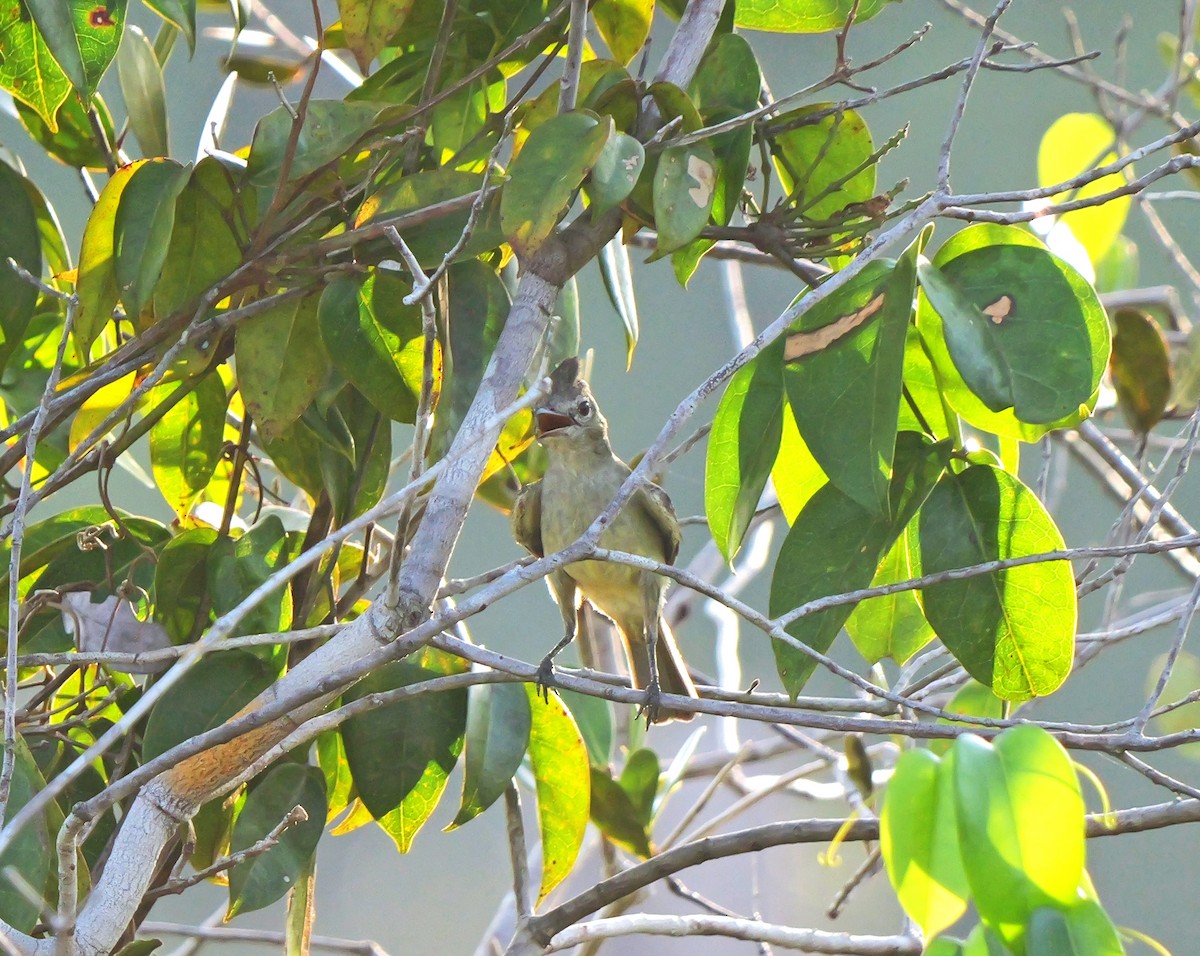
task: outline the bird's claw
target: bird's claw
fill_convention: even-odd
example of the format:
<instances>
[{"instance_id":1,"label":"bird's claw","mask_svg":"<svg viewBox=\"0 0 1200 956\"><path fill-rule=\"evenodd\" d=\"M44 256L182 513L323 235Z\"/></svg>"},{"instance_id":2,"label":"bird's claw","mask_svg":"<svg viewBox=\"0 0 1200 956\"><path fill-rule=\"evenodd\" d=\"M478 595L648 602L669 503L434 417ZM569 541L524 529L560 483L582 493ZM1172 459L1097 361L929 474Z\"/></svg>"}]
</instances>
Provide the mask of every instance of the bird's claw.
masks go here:
<instances>
[{"instance_id":1,"label":"bird's claw","mask_svg":"<svg viewBox=\"0 0 1200 956\"><path fill-rule=\"evenodd\" d=\"M556 684L555 669L552 656L546 656L539 666L535 680L538 694L548 704L550 689Z\"/></svg>"},{"instance_id":2,"label":"bird's claw","mask_svg":"<svg viewBox=\"0 0 1200 956\"><path fill-rule=\"evenodd\" d=\"M656 679L644 689L644 699L636 714L637 718L645 717L648 726L660 721L662 711L661 702L662 692L659 684Z\"/></svg>"}]
</instances>

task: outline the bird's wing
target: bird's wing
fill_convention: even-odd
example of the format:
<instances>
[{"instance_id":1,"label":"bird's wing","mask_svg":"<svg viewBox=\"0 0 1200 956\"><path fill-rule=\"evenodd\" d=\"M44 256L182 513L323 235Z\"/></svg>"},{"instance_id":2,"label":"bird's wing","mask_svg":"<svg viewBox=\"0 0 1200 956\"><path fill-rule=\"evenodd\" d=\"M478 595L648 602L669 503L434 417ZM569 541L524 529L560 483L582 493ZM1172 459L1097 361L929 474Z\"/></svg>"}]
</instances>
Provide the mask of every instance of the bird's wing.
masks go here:
<instances>
[{"instance_id":1,"label":"bird's wing","mask_svg":"<svg viewBox=\"0 0 1200 956\"><path fill-rule=\"evenodd\" d=\"M674 562L678 554L681 542L681 531L673 506L667 493L655 483L642 486L633 498L644 512L653 526L661 535L665 562L669 564Z\"/></svg>"},{"instance_id":2,"label":"bird's wing","mask_svg":"<svg viewBox=\"0 0 1200 956\"><path fill-rule=\"evenodd\" d=\"M538 557L544 557L541 524L542 482L527 483L518 494L515 500L511 517L511 526L514 539L529 552Z\"/></svg>"}]
</instances>

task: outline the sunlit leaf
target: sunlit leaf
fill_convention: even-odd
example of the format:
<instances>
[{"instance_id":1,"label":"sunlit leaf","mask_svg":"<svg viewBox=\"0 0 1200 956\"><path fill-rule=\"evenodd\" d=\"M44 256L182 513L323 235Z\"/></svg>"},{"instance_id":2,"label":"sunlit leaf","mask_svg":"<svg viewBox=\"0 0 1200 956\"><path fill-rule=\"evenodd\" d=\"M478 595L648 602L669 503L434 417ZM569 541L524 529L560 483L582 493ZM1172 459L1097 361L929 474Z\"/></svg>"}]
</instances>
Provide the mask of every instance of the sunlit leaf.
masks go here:
<instances>
[{"instance_id":1,"label":"sunlit leaf","mask_svg":"<svg viewBox=\"0 0 1200 956\"><path fill-rule=\"evenodd\" d=\"M548 701L543 701L534 685L525 684L529 696L532 720L529 745L529 756L536 781L539 826L542 838L543 858L541 886L537 899L542 900L571 872L581 847L589 815L590 795L590 773L587 749L571 716L555 693L551 692Z\"/></svg>"},{"instance_id":2,"label":"sunlit leaf","mask_svg":"<svg viewBox=\"0 0 1200 956\"><path fill-rule=\"evenodd\" d=\"M810 220L824 220L848 205L869 200L874 193L876 177L875 164L867 164L875 149L871 134L863 118L851 109L814 121L774 136L771 145L776 168L784 187L790 193L790 202ZM827 110L831 104L816 104L782 116L778 121L801 120L810 115Z\"/></svg>"},{"instance_id":3,"label":"sunlit leaf","mask_svg":"<svg viewBox=\"0 0 1200 956\"><path fill-rule=\"evenodd\" d=\"M1063 681L1071 669L1077 612L1073 576L1068 561L1031 564L939 584L923 589L925 615L943 642L972 676L1006 700L1019 701L1052 693ZM922 509L920 524L920 573L929 574L995 560L1061 549L1065 546L1060 532L1033 492L1011 473L986 465L974 465L959 473L944 475Z\"/></svg>"},{"instance_id":4,"label":"sunlit leaf","mask_svg":"<svg viewBox=\"0 0 1200 956\"><path fill-rule=\"evenodd\" d=\"M736 8L735 23L739 28L790 33L815 33L835 30L843 26L851 11L855 10L857 22L862 22L875 15L886 6L889 0L815 0L740 0Z\"/></svg>"},{"instance_id":5,"label":"sunlit leaf","mask_svg":"<svg viewBox=\"0 0 1200 956\"><path fill-rule=\"evenodd\" d=\"M1038 186L1048 186L1071 179L1079 174L1114 161L1117 157L1114 149L1116 138L1111 126L1099 115L1088 113L1068 113L1058 118L1043 135L1038 152ZM1100 262L1123 228L1133 197L1125 195L1104 203L1066 213L1062 218L1086 250L1093 264ZM1052 202L1086 199L1123 187L1125 179L1121 174L1116 173L1096 179L1080 188L1054 196Z\"/></svg>"},{"instance_id":6,"label":"sunlit leaf","mask_svg":"<svg viewBox=\"0 0 1200 956\"><path fill-rule=\"evenodd\" d=\"M885 794L880 821L881 850L889 878L906 913L931 937L952 925L967 909L968 886L959 849L955 810L954 772L951 758L941 761L926 749L905 750L898 761Z\"/></svg>"},{"instance_id":7,"label":"sunlit leaf","mask_svg":"<svg viewBox=\"0 0 1200 956\"><path fill-rule=\"evenodd\" d=\"M192 388L186 383L176 387L190 389L183 399L175 403L150 430L150 459L155 482L172 510L181 517L187 514L192 504L213 476L223 450L226 407L228 403L225 387L219 375L209 374ZM174 389L165 386L158 391L164 401Z\"/></svg>"},{"instance_id":8,"label":"sunlit leaf","mask_svg":"<svg viewBox=\"0 0 1200 956\"><path fill-rule=\"evenodd\" d=\"M936 636L925 617L916 591L908 590L867 599L858 605L846 623L846 628L856 647L868 662L874 663L887 656L903 664ZM880 564L871 583L872 587L911 580L914 576L910 552L910 540L915 540L913 529L909 528L897 539Z\"/></svg>"},{"instance_id":9,"label":"sunlit leaf","mask_svg":"<svg viewBox=\"0 0 1200 956\"><path fill-rule=\"evenodd\" d=\"M654 10L654 0L599 0L590 10L597 28L616 61L626 66L640 51L648 38Z\"/></svg>"},{"instance_id":10,"label":"sunlit leaf","mask_svg":"<svg viewBox=\"0 0 1200 956\"><path fill-rule=\"evenodd\" d=\"M372 60L402 28L415 0L339 0L338 5L346 45L354 55L360 69L366 74Z\"/></svg>"}]
</instances>

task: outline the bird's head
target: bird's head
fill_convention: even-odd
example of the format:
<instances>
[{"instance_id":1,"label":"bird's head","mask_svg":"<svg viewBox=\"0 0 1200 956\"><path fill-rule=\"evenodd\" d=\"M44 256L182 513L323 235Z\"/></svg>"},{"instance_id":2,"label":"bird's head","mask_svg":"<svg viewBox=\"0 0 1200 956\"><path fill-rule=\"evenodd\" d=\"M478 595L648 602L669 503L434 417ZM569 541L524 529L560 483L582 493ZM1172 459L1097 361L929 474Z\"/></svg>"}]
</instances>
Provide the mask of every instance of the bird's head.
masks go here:
<instances>
[{"instance_id":1,"label":"bird's head","mask_svg":"<svg viewBox=\"0 0 1200 956\"><path fill-rule=\"evenodd\" d=\"M580 376L580 363L578 357L571 357L562 362L551 374L551 390L543 404L536 409L535 416L538 438L544 442L553 442L559 438L574 439L593 436L606 437L607 425L586 380Z\"/></svg>"}]
</instances>

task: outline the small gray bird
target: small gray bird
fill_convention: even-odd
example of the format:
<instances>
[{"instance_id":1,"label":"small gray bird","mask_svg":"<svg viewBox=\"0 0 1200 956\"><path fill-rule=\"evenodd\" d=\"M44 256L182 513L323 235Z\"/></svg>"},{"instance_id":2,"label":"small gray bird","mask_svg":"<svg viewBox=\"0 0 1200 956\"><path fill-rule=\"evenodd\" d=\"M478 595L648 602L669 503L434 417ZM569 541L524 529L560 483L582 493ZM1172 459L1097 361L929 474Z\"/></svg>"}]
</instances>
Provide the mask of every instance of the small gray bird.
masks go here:
<instances>
[{"instance_id":1,"label":"small gray bird","mask_svg":"<svg viewBox=\"0 0 1200 956\"><path fill-rule=\"evenodd\" d=\"M550 456L544 479L526 486L516 500L512 516L513 534L518 543L538 557L560 550L578 539L613 500L632 470L612 452L606 424L586 381L581 378L578 358L567 359L551 374L551 394L535 414L538 436ZM538 680L544 687L553 682L553 657L574 639L579 594L615 623L625 647L635 687L647 690L643 711L650 722L692 718L690 713L660 709L659 692L698 697L697 692L662 613L667 579L657 574L610 562L587 560L570 564L550 574L549 584L561 611L566 636L542 662ZM602 534L599 545L672 564L678 553L682 534L668 495L656 485L639 487Z\"/></svg>"}]
</instances>

